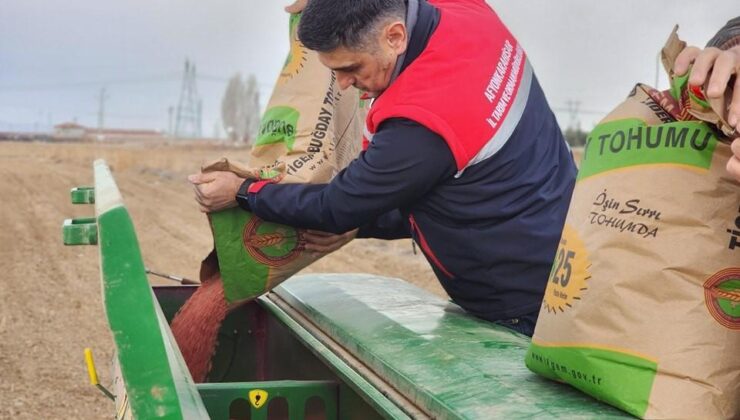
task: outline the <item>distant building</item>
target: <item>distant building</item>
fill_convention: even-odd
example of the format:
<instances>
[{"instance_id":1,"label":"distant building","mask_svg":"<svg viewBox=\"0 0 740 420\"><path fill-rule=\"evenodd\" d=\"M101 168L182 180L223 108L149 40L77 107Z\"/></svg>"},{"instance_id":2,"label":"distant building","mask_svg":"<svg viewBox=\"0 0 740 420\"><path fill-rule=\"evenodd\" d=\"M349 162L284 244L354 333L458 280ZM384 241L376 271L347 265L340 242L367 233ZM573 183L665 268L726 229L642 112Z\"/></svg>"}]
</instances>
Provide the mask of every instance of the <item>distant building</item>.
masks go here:
<instances>
[{"instance_id":1,"label":"distant building","mask_svg":"<svg viewBox=\"0 0 740 420\"><path fill-rule=\"evenodd\" d=\"M73 122L68 122L59 124L54 127L54 138L62 140L107 141L147 140L161 140L165 138L162 132L146 129L108 129L110 128L100 129L87 127Z\"/></svg>"},{"instance_id":2,"label":"distant building","mask_svg":"<svg viewBox=\"0 0 740 420\"><path fill-rule=\"evenodd\" d=\"M54 126L54 137L61 139L81 139L86 135L87 128L83 126L76 123L70 122L66 122Z\"/></svg>"},{"instance_id":3,"label":"distant building","mask_svg":"<svg viewBox=\"0 0 740 420\"><path fill-rule=\"evenodd\" d=\"M164 139L164 134L156 130L138 129L104 129L100 130L96 129L88 129L86 135L91 139L99 141L113 141L136 140L149 140Z\"/></svg>"},{"instance_id":4,"label":"distant building","mask_svg":"<svg viewBox=\"0 0 740 420\"><path fill-rule=\"evenodd\" d=\"M52 136L48 133L29 132L0 132L0 141L50 141Z\"/></svg>"}]
</instances>

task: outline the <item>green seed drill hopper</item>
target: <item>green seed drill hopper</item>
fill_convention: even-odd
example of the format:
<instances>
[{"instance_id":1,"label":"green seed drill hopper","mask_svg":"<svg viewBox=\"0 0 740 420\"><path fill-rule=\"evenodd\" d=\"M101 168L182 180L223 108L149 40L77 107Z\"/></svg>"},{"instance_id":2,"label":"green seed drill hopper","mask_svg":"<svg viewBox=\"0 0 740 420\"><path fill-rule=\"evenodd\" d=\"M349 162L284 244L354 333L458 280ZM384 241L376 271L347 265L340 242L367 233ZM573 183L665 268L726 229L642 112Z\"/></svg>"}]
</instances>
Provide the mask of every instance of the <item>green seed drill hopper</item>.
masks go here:
<instances>
[{"instance_id":1,"label":"green seed drill hopper","mask_svg":"<svg viewBox=\"0 0 740 420\"><path fill-rule=\"evenodd\" d=\"M117 418L154 419L294 419L457 418L488 419L537 418L598 419L624 417L621 413L563 385L545 380L528 371L522 362L530 340L509 330L468 316L458 307L400 280L361 274L297 275L272 291L230 313L221 328L208 383L194 383L167 325L183 302L197 289L197 285L150 287L132 222L110 171L103 160L94 163L95 188L75 188L71 192L73 204L95 204L95 217L64 221L63 242L69 245L98 245L105 311L116 349L111 391L99 384L90 353L86 354L92 382L114 399L111 410Z\"/></svg>"}]
</instances>

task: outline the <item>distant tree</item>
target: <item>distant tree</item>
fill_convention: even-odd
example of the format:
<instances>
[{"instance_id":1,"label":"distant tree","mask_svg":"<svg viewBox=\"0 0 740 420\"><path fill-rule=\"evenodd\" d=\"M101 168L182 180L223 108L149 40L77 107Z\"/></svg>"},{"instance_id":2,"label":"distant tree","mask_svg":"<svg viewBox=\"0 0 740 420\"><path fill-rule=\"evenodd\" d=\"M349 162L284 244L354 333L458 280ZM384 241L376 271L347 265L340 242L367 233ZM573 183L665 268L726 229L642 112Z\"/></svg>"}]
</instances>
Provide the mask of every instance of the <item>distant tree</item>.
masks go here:
<instances>
[{"instance_id":1,"label":"distant tree","mask_svg":"<svg viewBox=\"0 0 740 420\"><path fill-rule=\"evenodd\" d=\"M571 147L581 147L585 145L589 133L583 130L579 127L568 127L563 133L566 140Z\"/></svg>"},{"instance_id":2,"label":"distant tree","mask_svg":"<svg viewBox=\"0 0 740 420\"><path fill-rule=\"evenodd\" d=\"M245 132L246 142L249 144L253 143L258 131L260 122L260 113L259 92L256 77L251 73L247 81L244 92L244 106Z\"/></svg>"},{"instance_id":3,"label":"distant tree","mask_svg":"<svg viewBox=\"0 0 740 420\"><path fill-rule=\"evenodd\" d=\"M244 83L240 73L237 73L230 79L228 83L222 99L221 110L223 126L228 136L233 142L241 144L251 144L255 137L259 126L259 95L256 78L252 74Z\"/></svg>"},{"instance_id":4,"label":"distant tree","mask_svg":"<svg viewBox=\"0 0 740 420\"><path fill-rule=\"evenodd\" d=\"M228 137L236 143L241 138L240 134L243 133L243 128L239 126L240 104L243 88L241 74L237 73L229 80L223 96L221 106L221 112L223 125Z\"/></svg>"}]
</instances>

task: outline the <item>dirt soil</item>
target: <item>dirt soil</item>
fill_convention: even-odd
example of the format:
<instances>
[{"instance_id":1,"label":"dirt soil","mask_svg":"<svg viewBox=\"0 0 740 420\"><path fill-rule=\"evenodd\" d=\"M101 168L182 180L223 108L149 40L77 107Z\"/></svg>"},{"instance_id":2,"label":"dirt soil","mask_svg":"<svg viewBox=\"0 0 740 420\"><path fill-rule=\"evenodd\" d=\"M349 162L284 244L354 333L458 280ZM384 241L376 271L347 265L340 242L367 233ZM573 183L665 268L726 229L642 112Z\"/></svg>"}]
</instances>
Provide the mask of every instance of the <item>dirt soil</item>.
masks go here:
<instances>
[{"instance_id":1,"label":"dirt soil","mask_svg":"<svg viewBox=\"0 0 740 420\"><path fill-rule=\"evenodd\" d=\"M65 218L94 215L93 206L77 206L70 203L69 188L93 184L92 163L95 158L105 158L110 165L135 224L146 266L153 270L197 279L199 262L213 246L206 218L199 212L185 177L207 161L225 156L237 160L246 160L247 149L215 145L181 144L176 145L131 143L126 144L34 143L0 142L0 280L0 419L39 419L48 418L81 419L112 418L114 406L98 390L89 385L83 355L85 346L93 349L102 383L108 384L112 344L102 305L97 250L94 246L62 246L61 225ZM402 278L441 296L445 295L423 257L413 254L410 240L391 241L358 240L309 267L305 272L364 272ZM168 281L152 278L152 283L162 284Z\"/></svg>"}]
</instances>

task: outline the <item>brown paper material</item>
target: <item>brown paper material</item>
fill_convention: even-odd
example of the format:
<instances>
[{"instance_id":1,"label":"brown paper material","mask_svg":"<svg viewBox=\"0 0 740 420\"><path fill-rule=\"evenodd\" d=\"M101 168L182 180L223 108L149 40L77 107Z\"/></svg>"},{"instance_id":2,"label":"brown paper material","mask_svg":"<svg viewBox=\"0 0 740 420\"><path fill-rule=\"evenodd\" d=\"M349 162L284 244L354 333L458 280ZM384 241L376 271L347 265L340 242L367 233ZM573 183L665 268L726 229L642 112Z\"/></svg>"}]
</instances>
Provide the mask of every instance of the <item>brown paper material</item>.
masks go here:
<instances>
[{"instance_id":1,"label":"brown paper material","mask_svg":"<svg viewBox=\"0 0 740 420\"><path fill-rule=\"evenodd\" d=\"M326 183L359 154L366 111L364 102L355 88L340 90L333 72L321 64L316 53L308 50L296 38L299 15L292 15L290 20L291 34L291 51L262 118L257 138L248 164L222 159L205 166L202 171L231 171L244 178L266 180L276 183ZM304 251L304 230L263 221L249 212L236 208L211 214L210 219L219 266L227 300L231 303L253 298L269 290L323 255Z\"/></svg>"},{"instance_id":2,"label":"brown paper material","mask_svg":"<svg viewBox=\"0 0 740 420\"><path fill-rule=\"evenodd\" d=\"M562 236L527 359L527 366L541 375L567 383L636 416L647 418L740 418L740 184L727 174L725 168L732 151L720 132L724 119L711 107L697 107L674 76L674 92L680 91L679 97L641 85L594 129L589 137ZM668 69L684 45L673 32L662 54Z\"/></svg>"}]
</instances>

